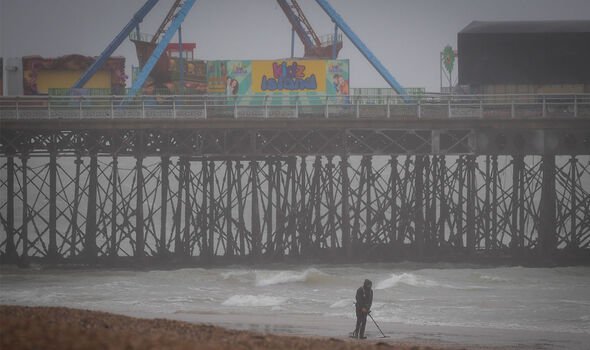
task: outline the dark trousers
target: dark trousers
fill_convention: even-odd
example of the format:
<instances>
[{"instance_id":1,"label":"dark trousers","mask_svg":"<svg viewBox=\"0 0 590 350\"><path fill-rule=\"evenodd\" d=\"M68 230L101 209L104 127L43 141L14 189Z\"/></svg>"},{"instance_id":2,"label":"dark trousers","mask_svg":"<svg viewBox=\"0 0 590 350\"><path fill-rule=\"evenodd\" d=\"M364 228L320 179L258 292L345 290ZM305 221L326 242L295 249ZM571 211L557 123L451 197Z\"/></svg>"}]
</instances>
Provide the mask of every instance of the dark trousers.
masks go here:
<instances>
[{"instance_id":1,"label":"dark trousers","mask_svg":"<svg viewBox=\"0 0 590 350\"><path fill-rule=\"evenodd\" d=\"M354 333L359 337L364 337L365 330L367 319L367 313L363 313L360 308L356 308L356 315L357 319L355 331Z\"/></svg>"}]
</instances>

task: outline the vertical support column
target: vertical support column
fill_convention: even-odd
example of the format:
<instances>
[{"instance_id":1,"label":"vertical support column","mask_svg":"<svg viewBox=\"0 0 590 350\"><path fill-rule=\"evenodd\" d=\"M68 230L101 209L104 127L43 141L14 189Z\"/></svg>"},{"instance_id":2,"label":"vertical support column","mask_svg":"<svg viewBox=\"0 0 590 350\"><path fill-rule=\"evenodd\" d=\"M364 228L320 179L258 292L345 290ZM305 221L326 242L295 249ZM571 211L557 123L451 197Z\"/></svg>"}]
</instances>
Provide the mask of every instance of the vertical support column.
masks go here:
<instances>
[{"instance_id":1,"label":"vertical support column","mask_svg":"<svg viewBox=\"0 0 590 350\"><path fill-rule=\"evenodd\" d=\"M181 157L178 161L177 165L179 170L178 182L177 201L176 210L174 214L174 225L175 229L174 246L174 251L176 256L182 256L183 252L181 236L181 227L182 197L184 181L185 165L185 160Z\"/></svg>"},{"instance_id":2,"label":"vertical support column","mask_svg":"<svg viewBox=\"0 0 590 350\"><path fill-rule=\"evenodd\" d=\"M333 171L334 167L333 160L333 156L329 155L327 158L328 161L326 167L326 181L328 182L327 195L328 203L327 232L330 238L330 248L334 249L337 245L335 227L335 210L336 212L334 197L334 176Z\"/></svg>"},{"instance_id":3,"label":"vertical support column","mask_svg":"<svg viewBox=\"0 0 590 350\"><path fill-rule=\"evenodd\" d=\"M456 248L463 248L463 235L464 229L463 225L464 205L464 196L465 174L465 161L464 156L460 156L458 160L457 174L458 178L458 199L457 208L455 213L456 217L456 230L454 242Z\"/></svg>"},{"instance_id":4,"label":"vertical support column","mask_svg":"<svg viewBox=\"0 0 590 350\"><path fill-rule=\"evenodd\" d=\"M227 256L234 256L235 240L233 235L232 214L232 192L234 179L233 176L232 165L232 161L228 160L226 163L226 206L225 211L226 227L227 243L225 252Z\"/></svg>"},{"instance_id":5,"label":"vertical support column","mask_svg":"<svg viewBox=\"0 0 590 350\"><path fill-rule=\"evenodd\" d=\"M397 241L398 230L397 219L398 214L397 205L397 200L398 180L399 176L397 167L398 163L397 156L392 156L389 162L390 166L390 188L391 192L390 197L391 221L390 234L389 240L391 245L395 245Z\"/></svg>"},{"instance_id":6,"label":"vertical support column","mask_svg":"<svg viewBox=\"0 0 590 350\"><path fill-rule=\"evenodd\" d=\"M299 255L299 247L300 243L296 236L296 222L297 206L296 165L296 157L290 157L288 163L289 176L288 176L291 186L291 203L289 212L288 235L291 240L291 248L290 255Z\"/></svg>"},{"instance_id":7,"label":"vertical support column","mask_svg":"<svg viewBox=\"0 0 590 350\"><path fill-rule=\"evenodd\" d=\"M525 168L524 156L522 156L521 161L520 167L521 169L519 173L519 199L518 203L519 211L519 217L520 217L518 230L519 232L519 245L521 249L521 253L524 253L525 245L525 231L524 233L525 225L525 173L526 169Z\"/></svg>"},{"instance_id":8,"label":"vertical support column","mask_svg":"<svg viewBox=\"0 0 590 350\"><path fill-rule=\"evenodd\" d=\"M372 156L366 156L365 166L366 176L366 184L367 188L366 195L366 202L367 204L365 208L366 219L365 240L368 243L372 241L372 236L373 232L372 227L372 198L371 192L374 182L372 170Z\"/></svg>"},{"instance_id":9,"label":"vertical support column","mask_svg":"<svg viewBox=\"0 0 590 350\"><path fill-rule=\"evenodd\" d=\"M435 248L438 246L437 231L437 216L436 218L437 210L437 196L439 184L439 179L438 175L439 171L439 156L433 156L432 159L432 172L431 170L432 178L431 203L430 208L430 220L429 227L430 241L429 243L430 247Z\"/></svg>"},{"instance_id":10,"label":"vertical support column","mask_svg":"<svg viewBox=\"0 0 590 350\"><path fill-rule=\"evenodd\" d=\"M182 158L183 164L183 187L185 198L184 203L185 207L184 212L185 216L184 217L184 228L182 240L182 246L181 251L183 256L187 257L191 256L191 242L190 235L191 223L193 216L192 204L191 199L191 164L188 158L186 157ZM204 185L203 183L203 192L205 192ZM205 203L207 198L204 198ZM178 194L181 196L182 192Z\"/></svg>"},{"instance_id":11,"label":"vertical support column","mask_svg":"<svg viewBox=\"0 0 590 350\"><path fill-rule=\"evenodd\" d=\"M276 243L273 239L273 215L272 211L273 205L273 196L275 176L273 165L274 162L271 160L267 160L266 165L268 169L267 184L268 188L267 199L267 206L265 216L266 220L267 232L267 248L268 252L272 255L275 251L274 247L274 243ZM277 166L277 170L280 171L278 164ZM277 197L277 202L279 199ZM277 212L278 215L278 209Z\"/></svg>"},{"instance_id":12,"label":"vertical support column","mask_svg":"<svg viewBox=\"0 0 590 350\"><path fill-rule=\"evenodd\" d=\"M237 198L238 204L238 210L239 220L238 233L237 231L239 242L239 254L244 257L245 253L245 245L244 230L245 226L244 213L244 205L242 189L242 165L240 161L236 161L236 166L235 164L236 172Z\"/></svg>"},{"instance_id":13,"label":"vertical support column","mask_svg":"<svg viewBox=\"0 0 590 350\"><path fill-rule=\"evenodd\" d=\"M193 214L191 196L191 164L188 158L183 158L183 167L184 171L182 180L184 183L182 187L184 191L184 230L182 234L182 254L187 257L191 255L191 221ZM205 192L205 180L206 176L203 176L203 194L204 192L203 201L207 203L207 196ZM203 207L203 211L206 209L206 204ZM205 227L207 221L205 219Z\"/></svg>"},{"instance_id":14,"label":"vertical support column","mask_svg":"<svg viewBox=\"0 0 590 350\"><path fill-rule=\"evenodd\" d=\"M72 232L70 250L70 257L76 257L76 246L78 239L78 234L79 230L78 223L78 216L80 197L80 178L82 161L80 153L76 153L76 158L74 162L76 170L75 171L74 196L73 209L71 222L72 224ZM113 187L113 191L115 191L115 187Z\"/></svg>"},{"instance_id":15,"label":"vertical support column","mask_svg":"<svg viewBox=\"0 0 590 350\"><path fill-rule=\"evenodd\" d=\"M201 248L200 257L206 260L209 256L210 246L212 242L208 240L208 205L210 204L208 199L209 195L208 184L210 174L209 173L209 168L206 160L201 161L201 174L202 202L201 211L199 214L201 221L200 233L201 237ZM185 224L184 244L187 248L189 244L188 239L188 229ZM186 203L186 209L190 210L190 205ZM185 247L185 251L189 251ZM189 185L189 182L185 183Z\"/></svg>"},{"instance_id":16,"label":"vertical support column","mask_svg":"<svg viewBox=\"0 0 590 350\"><path fill-rule=\"evenodd\" d=\"M145 253L145 234L144 230L143 193L145 185L144 186L143 165L143 152L139 152L136 156L136 249L134 255L135 258L142 258ZM143 149L142 143L135 146ZM137 138L143 142L143 138L141 136Z\"/></svg>"},{"instance_id":17,"label":"vertical support column","mask_svg":"<svg viewBox=\"0 0 590 350\"><path fill-rule=\"evenodd\" d=\"M254 258L259 258L261 255L261 243L260 220L259 212L258 183L258 165L257 161L250 161L250 183L252 187L252 196L251 200L252 206L251 216L252 234L252 254Z\"/></svg>"},{"instance_id":18,"label":"vertical support column","mask_svg":"<svg viewBox=\"0 0 590 350\"><path fill-rule=\"evenodd\" d=\"M357 193L358 195L356 198L356 205L354 211L354 221L352 229L351 240L355 254L358 250L358 247L362 240L362 237L359 237L360 229L360 221L361 209L362 195L364 188L366 180L365 167L366 157L361 158L361 168Z\"/></svg>"},{"instance_id":19,"label":"vertical support column","mask_svg":"<svg viewBox=\"0 0 590 350\"><path fill-rule=\"evenodd\" d=\"M54 139L50 147L49 179L49 238L48 257L50 260L54 260L58 258L57 245L57 169L57 146ZM91 218L89 214L88 221ZM94 182L96 186L96 178ZM94 209L94 216L96 215Z\"/></svg>"},{"instance_id":20,"label":"vertical support column","mask_svg":"<svg viewBox=\"0 0 590 350\"><path fill-rule=\"evenodd\" d=\"M314 207L310 211L311 216L310 217L313 221L313 227L311 232L315 233L315 241L313 241L314 247L314 253L317 253L319 250L322 238L321 217L321 179L322 167L321 160L320 156L316 156L313 167L314 167L314 171L312 187L312 191L310 200ZM315 212L315 217L313 217L313 212Z\"/></svg>"},{"instance_id":21,"label":"vertical support column","mask_svg":"<svg viewBox=\"0 0 590 350\"><path fill-rule=\"evenodd\" d=\"M208 192L209 190L208 199L209 197L208 218L208 232L209 250L207 254L209 259L213 259L215 252L215 211L216 203L214 193L215 182L216 178L215 173L215 161L209 161L209 170L208 174L209 176L208 180L209 187Z\"/></svg>"},{"instance_id":22,"label":"vertical support column","mask_svg":"<svg viewBox=\"0 0 590 350\"><path fill-rule=\"evenodd\" d=\"M541 252L550 257L557 247L557 242L556 207L555 171L555 155L543 155L542 160L542 184L541 195L539 229L539 240Z\"/></svg>"},{"instance_id":23,"label":"vertical support column","mask_svg":"<svg viewBox=\"0 0 590 350\"><path fill-rule=\"evenodd\" d=\"M469 155L467 158L466 170L467 182L467 197L466 220L466 245L469 252L471 253L475 252L476 244L475 219L475 200L476 196L475 173L475 156Z\"/></svg>"},{"instance_id":24,"label":"vertical support column","mask_svg":"<svg viewBox=\"0 0 590 350\"><path fill-rule=\"evenodd\" d=\"M421 257L423 256L424 242L424 218L423 209L424 187L423 177L424 167L424 156L417 155L415 158L415 165L414 169L415 175L415 197L414 210L415 232L414 242L417 254Z\"/></svg>"},{"instance_id":25,"label":"vertical support column","mask_svg":"<svg viewBox=\"0 0 590 350\"><path fill-rule=\"evenodd\" d=\"M183 26L179 25L178 30L178 35L179 57L179 80L181 89L180 93L185 95L184 80L184 63L183 52L182 31L182 27Z\"/></svg>"},{"instance_id":26,"label":"vertical support column","mask_svg":"<svg viewBox=\"0 0 590 350\"><path fill-rule=\"evenodd\" d=\"M117 256L117 217L118 213L117 209L118 201L117 195L118 185L118 160L117 155L114 155L113 158L111 180L112 195L111 222L111 234L110 249L109 256L113 257Z\"/></svg>"},{"instance_id":27,"label":"vertical support column","mask_svg":"<svg viewBox=\"0 0 590 350\"><path fill-rule=\"evenodd\" d=\"M570 218L570 237L569 248L575 249L579 248L579 241L577 236L576 227L577 209L576 186L577 164L577 160L575 156L572 156L570 160L570 195L571 199Z\"/></svg>"},{"instance_id":28,"label":"vertical support column","mask_svg":"<svg viewBox=\"0 0 590 350\"><path fill-rule=\"evenodd\" d=\"M28 159L28 154L23 153L21 157L22 165L22 194L23 198L22 217L23 223L21 235L22 240L23 244L23 248L21 257L23 261L27 261L28 257L29 242L28 233L29 214L28 195L28 167L27 163Z\"/></svg>"},{"instance_id":29,"label":"vertical support column","mask_svg":"<svg viewBox=\"0 0 590 350\"><path fill-rule=\"evenodd\" d=\"M524 160L522 155L513 155L513 176L512 180L513 184L511 204L512 204L512 227L510 247L515 253L520 251L523 247L523 242L521 242L521 233L519 229L519 211L521 204L521 173L523 170L523 164ZM522 221L522 216L520 219Z\"/></svg>"},{"instance_id":30,"label":"vertical support column","mask_svg":"<svg viewBox=\"0 0 590 350\"><path fill-rule=\"evenodd\" d=\"M340 168L342 183L342 244L347 257L350 258L353 253L351 241L350 228L350 220L349 197L350 182L348 174L348 160L347 156L341 156Z\"/></svg>"},{"instance_id":31,"label":"vertical support column","mask_svg":"<svg viewBox=\"0 0 590 350\"><path fill-rule=\"evenodd\" d=\"M502 246L502 242L498 242L498 226L497 222L498 208L498 165L497 154L492 157L492 180L491 178L492 186L492 192L491 215L491 228L492 246L496 249Z\"/></svg>"},{"instance_id":32,"label":"vertical support column","mask_svg":"<svg viewBox=\"0 0 590 350\"><path fill-rule=\"evenodd\" d=\"M164 256L168 254L166 232L167 234L167 213L168 205L169 179L169 173L170 157L167 155L163 155L161 158L160 169L161 167L161 209L160 230L160 234L158 246L158 253L160 256Z\"/></svg>"},{"instance_id":33,"label":"vertical support column","mask_svg":"<svg viewBox=\"0 0 590 350\"><path fill-rule=\"evenodd\" d=\"M285 230L285 215L283 206L281 201L283 200L283 204L286 201L287 191L281 191L282 185L282 171L283 165L279 159L275 163L275 173L273 179L277 185L275 186L276 192L276 201L275 210L276 222L275 245L276 250L274 251L278 255L283 255L285 250L284 242L285 240L284 236ZM284 197L281 200L281 194Z\"/></svg>"},{"instance_id":34,"label":"vertical support column","mask_svg":"<svg viewBox=\"0 0 590 350\"><path fill-rule=\"evenodd\" d=\"M489 250L492 248L491 245L492 239L491 241L490 220L490 155L486 156L485 175L485 193L483 214L484 216L484 224L485 246L485 250Z\"/></svg>"},{"instance_id":35,"label":"vertical support column","mask_svg":"<svg viewBox=\"0 0 590 350\"><path fill-rule=\"evenodd\" d=\"M447 244L445 240L445 223L448 219L448 205L447 200L445 194L445 187L447 176L446 160L445 156L440 156L439 163L439 173L440 183L439 187L440 203L440 222L438 234L438 243L439 247L445 247Z\"/></svg>"},{"instance_id":36,"label":"vertical support column","mask_svg":"<svg viewBox=\"0 0 590 350\"><path fill-rule=\"evenodd\" d=\"M10 153L7 157L7 216L6 221L7 229L6 252L6 259L11 262L15 262L17 255L15 241L15 234L16 230L14 224L14 179L15 175L14 162L14 155Z\"/></svg>"},{"instance_id":37,"label":"vertical support column","mask_svg":"<svg viewBox=\"0 0 590 350\"><path fill-rule=\"evenodd\" d=\"M301 234L300 241L301 239L301 254L306 256L309 252L310 244L311 240L310 217L309 212L307 209L307 202L306 198L307 190L307 164L305 156L302 156L300 166L300 181L299 181L301 190L300 199L300 204L298 217L300 234Z\"/></svg>"},{"instance_id":38,"label":"vertical support column","mask_svg":"<svg viewBox=\"0 0 590 350\"><path fill-rule=\"evenodd\" d=\"M332 59L335 60L337 59L337 47L338 39L337 41L338 35L338 26L339 25L335 24L334 32L334 36L332 44Z\"/></svg>"},{"instance_id":39,"label":"vertical support column","mask_svg":"<svg viewBox=\"0 0 590 350\"><path fill-rule=\"evenodd\" d=\"M89 180L87 210L86 226L84 256L89 261L95 260L97 256L97 248L96 244L97 224L96 216L97 212L97 194L98 170L97 153L93 151L90 155L89 174L88 173Z\"/></svg>"},{"instance_id":40,"label":"vertical support column","mask_svg":"<svg viewBox=\"0 0 590 350\"><path fill-rule=\"evenodd\" d=\"M410 165L413 163L410 156L406 155L403 166L403 177L398 174L399 184L399 188L400 210L398 228L398 234L397 238L399 247L403 247L406 239L410 230L410 226L413 219L413 215L412 211L413 207L411 200L408 195L411 185ZM413 241L414 237L410 237L410 240Z\"/></svg>"},{"instance_id":41,"label":"vertical support column","mask_svg":"<svg viewBox=\"0 0 590 350\"><path fill-rule=\"evenodd\" d=\"M423 158L423 191L424 213L424 242L426 249L429 249L431 245L431 198L433 194L431 187L430 175L431 169L430 170L431 165L430 158L427 154L421 158Z\"/></svg>"}]
</instances>

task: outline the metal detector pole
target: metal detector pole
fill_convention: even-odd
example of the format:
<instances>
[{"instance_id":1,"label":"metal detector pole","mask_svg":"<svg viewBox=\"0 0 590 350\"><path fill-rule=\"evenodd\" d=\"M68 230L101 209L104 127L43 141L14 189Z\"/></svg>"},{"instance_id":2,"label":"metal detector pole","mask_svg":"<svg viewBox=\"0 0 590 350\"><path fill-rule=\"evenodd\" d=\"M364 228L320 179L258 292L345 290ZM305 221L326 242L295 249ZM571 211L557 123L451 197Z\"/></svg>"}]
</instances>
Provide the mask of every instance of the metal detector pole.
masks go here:
<instances>
[{"instance_id":1,"label":"metal detector pole","mask_svg":"<svg viewBox=\"0 0 590 350\"><path fill-rule=\"evenodd\" d=\"M381 333L383 338L386 338L387 337L383 332L379 326L371 315L370 312L368 315L372 320L377 328L378 328Z\"/></svg>"}]
</instances>

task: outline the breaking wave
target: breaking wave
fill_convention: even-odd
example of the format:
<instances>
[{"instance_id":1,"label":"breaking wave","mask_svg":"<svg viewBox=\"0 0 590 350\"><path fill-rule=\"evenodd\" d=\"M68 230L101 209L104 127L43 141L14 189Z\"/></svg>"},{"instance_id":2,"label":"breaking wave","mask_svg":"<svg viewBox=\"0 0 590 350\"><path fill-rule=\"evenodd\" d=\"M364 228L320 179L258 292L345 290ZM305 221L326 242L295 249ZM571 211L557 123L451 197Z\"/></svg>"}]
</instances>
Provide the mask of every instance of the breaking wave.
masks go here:
<instances>
[{"instance_id":1,"label":"breaking wave","mask_svg":"<svg viewBox=\"0 0 590 350\"><path fill-rule=\"evenodd\" d=\"M302 271L257 271L256 273L255 286L266 286L290 283L318 283L327 279L330 276L317 269L312 268Z\"/></svg>"},{"instance_id":2,"label":"breaking wave","mask_svg":"<svg viewBox=\"0 0 590 350\"><path fill-rule=\"evenodd\" d=\"M254 307L271 307L283 305L287 302L288 298L282 297L269 296L261 295L234 295L229 298L222 303L222 305L227 306Z\"/></svg>"},{"instance_id":3,"label":"breaking wave","mask_svg":"<svg viewBox=\"0 0 590 350\"><path fill-rule=\"evenodd\" d=\"M415 287L432 287L441 286L437 282L420 277L415 275L411 273L403 273L401 274L392 274L390 278L380 281L376 284L375 289L379 290L391 288L399 285L403 284Z\"/></svg>"},{"instance_id":4,"label":"breaking wave","mask_svg":"<svg viewBox=\"0 0 590 350\"><path fill-rule=\"evenodd\" d=\"M338 308L349 307L353 305L353 300L351 299L342 299L330 305L330 308Z\"/></svg>"},{"instance_id":5,"label":"breaking wave","mask_svg":"<svg viewBox=\"0 0 590 350\"><path fill-rule=\"evenodd\" d=\"M511 279L494 275L489 275L481 274L483 275L479 275L479 278L484 281L489 282L500 282L498 283L507 282L513 282Z\"/></svg>"}]
</instances>

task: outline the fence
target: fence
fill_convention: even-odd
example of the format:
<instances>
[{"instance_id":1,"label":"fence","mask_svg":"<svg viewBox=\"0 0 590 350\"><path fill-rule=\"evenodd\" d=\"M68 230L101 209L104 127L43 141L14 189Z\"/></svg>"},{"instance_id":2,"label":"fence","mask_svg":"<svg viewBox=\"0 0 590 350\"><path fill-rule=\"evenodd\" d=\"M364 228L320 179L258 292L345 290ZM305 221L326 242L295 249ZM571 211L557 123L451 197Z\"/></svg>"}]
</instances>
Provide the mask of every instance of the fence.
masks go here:
<instances>
[{"instance_id":1,"label":"fence","mask_svg":"<svg viewBox=\"0 0 590 350\"><path fill-rule=\"evenodd\" d=\"M166 119L252 118L317 118L338 119L342 118L405 119L494 118L498 119L513 118L590 118L590 94L530 95L446 95L427 94L411 97L406 103L398 96L383 97L379 99L369 96L316 96L312 99L296 95L242 96L208 95L146 95L130 98L123 96L38 96L0 97L0 119L69 119L149 118Z\"/></svg>"}]
</instances>

